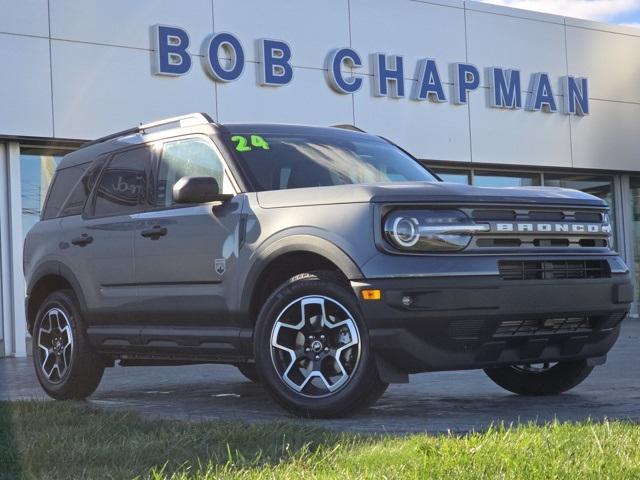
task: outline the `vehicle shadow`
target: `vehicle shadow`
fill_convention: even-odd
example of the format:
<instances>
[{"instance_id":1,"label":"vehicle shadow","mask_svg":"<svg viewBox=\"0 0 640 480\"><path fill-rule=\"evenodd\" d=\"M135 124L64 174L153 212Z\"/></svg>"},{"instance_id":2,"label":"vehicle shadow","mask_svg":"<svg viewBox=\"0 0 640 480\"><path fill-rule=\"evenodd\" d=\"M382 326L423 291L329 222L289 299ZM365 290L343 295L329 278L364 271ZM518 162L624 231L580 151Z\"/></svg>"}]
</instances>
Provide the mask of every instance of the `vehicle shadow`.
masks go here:
<instances>
[{"instance_id":1,"label":"vehicle shadow","mask_svg":"<svg viewBox=\"0 0 640 480\"><path fill-rule=\"evenodd\" d=\"M640 421L640 390L617 384L602 385L604 379L594 378L569 393L546 397L524 397L511 394L494 385L480 372L454 372L414 375L410 384L391 386L385 395L372 407L345 418L314 420L298 418L283 410L273 402L260 386L244 380L230 370L227 381L197 381L187 385L168 382L150 389L131 388L124 386L115 390L99 390L88 403L107 409L130 409L147 416L195 421L217 420L221 419L252 423L282 421L305 424L340 431L399 434L425 432L434 434L447 432L460 433L486 430L489 426L498 424L513 425L532 423L542 424L556 420L563 422L610 419ZM225 367L215 367L221 377Z\"/></svg>"}]
</instances>

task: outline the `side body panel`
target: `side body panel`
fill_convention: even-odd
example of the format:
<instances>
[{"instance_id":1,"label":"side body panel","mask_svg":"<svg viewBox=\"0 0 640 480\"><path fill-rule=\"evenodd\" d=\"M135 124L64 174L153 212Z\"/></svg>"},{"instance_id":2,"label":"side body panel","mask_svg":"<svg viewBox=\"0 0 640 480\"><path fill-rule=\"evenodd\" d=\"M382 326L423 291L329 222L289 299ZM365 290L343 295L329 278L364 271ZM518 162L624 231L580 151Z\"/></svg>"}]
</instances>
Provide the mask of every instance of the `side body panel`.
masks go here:
<instances>
[{"instance_id":1,"label":"side body panel","mask_svg":"<svg viewBox=\"0 0 640 480\"><path fill-rule=\"evenodd\" d=\"M85 313L89 324L93 325L118 324L127 324L131 322L137 293L135 286L133 258L133 234L136 221L127 215L86 220L79 216L61 218L62 243L65 247L62 251L62 261L75 275L82 287L87 309ZM74 239L84 236L92 238L91 242L83 246L73 244Z\"/></svg>"},{"instance_id":2,"label":"side body panel","mask_svg":"<svg viewBox=\"0 0 640 480\"><path fill-rule=\"evenodd\" d=\"M189 207L146 212L135 215L135 282L138 288L138 299L136 307L136 319L146 326L173 325L181 327L194 326L219 326L227 324L230 309L227 298L236 287L239 234L243 196L239 195L224 204L207 204ZM141 234L154 227L166 229L166 234L158 237L146 237Z\"/></svg>"}]
</instances>

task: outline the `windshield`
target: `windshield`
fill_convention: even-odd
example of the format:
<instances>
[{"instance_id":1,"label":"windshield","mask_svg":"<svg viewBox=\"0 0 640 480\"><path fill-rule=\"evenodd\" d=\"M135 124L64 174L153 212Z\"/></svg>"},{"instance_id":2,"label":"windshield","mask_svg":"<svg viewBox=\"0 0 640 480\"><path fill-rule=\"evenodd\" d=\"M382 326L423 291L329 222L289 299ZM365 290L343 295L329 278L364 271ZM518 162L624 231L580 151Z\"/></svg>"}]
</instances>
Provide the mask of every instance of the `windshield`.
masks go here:
<instances>
[{"instance_id":1,"label":"windshield","mask_svg":"<svg viewBox=\"0 0 640 480\"><path fill-rule=\"evenodd\" d=\"M255 190L260 191L352 184L418 181L438 181L425 168L397 147L377 137L347 132L326 133L322 131L318 133L246 133L231 133L225 137L238 157Z\"/></svg>"}]
</instances>

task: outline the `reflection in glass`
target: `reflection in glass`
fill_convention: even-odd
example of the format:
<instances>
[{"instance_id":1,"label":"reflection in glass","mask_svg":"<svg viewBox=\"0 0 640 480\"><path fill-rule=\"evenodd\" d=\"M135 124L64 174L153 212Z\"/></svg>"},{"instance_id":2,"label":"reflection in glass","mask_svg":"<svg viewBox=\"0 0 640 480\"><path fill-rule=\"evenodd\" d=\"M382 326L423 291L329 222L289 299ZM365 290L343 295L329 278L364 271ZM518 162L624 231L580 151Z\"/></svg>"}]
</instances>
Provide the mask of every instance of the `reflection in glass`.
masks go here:
<instances>
[{"instance_id":1,"label":"reflection in glass","mask_svg":"<svg viewBox=\"0 0 640 480\"><path fill-rule=\"evenodd\" d=\"M444 182L451 183L463 184L467 185L470 184L470 178L469 171L465 170L451 169L432 169Z\"/></svg>"},{"instance_id":2,"label":"reflection in glass","mask_svg":"<svg viewBox=\"0 0 640 480\"><path fill-rule=\"evenodd\" d=\"M640 301L640 289L638 285L640 278L640 177L631 177L630 180L631 192L633 203L632 227L634 235L633 242L634 248L635 268L636 280L635 284L636 292L636 301Z\"/></svg>"},{"instance_id":3,"label":"reflection in glass","mask_svg":"<svg viewBox=\"0 0 640 480\"><path fill-rule=\"evenodd\" d=\"M22 149L20 157L22 216L23 237L40 219L40 215L45 198L56 168L62 157L61 152L55 152L38 149Z\"/></svg>"},{"instance_id":4,"label":"reflection in glass","mask_svg":"<svg viewBox=\"0 0 640 480\"><path fill-rule=\"evenodd\" d=\"M483 187L518 187L541 186L540 175L536 173L501 172L476 170L474 176L473 185Z\"/></svg>"},{"instance_id":5,"label":"reflection in glass","mask_svg":"<svg viewBox=\"0 0 640 480\"><path fill-rule=\"evenodd\" d=\"M567 174L545 173L545 186L568 188L582 191L593 195L606 201L610 208L610 221L612 228L614 240L613 245L616 246L615 229L614 223L615 217L615 211L613 187L613 177L604 175L576 174Z\"/></svg>"}]
</instances>

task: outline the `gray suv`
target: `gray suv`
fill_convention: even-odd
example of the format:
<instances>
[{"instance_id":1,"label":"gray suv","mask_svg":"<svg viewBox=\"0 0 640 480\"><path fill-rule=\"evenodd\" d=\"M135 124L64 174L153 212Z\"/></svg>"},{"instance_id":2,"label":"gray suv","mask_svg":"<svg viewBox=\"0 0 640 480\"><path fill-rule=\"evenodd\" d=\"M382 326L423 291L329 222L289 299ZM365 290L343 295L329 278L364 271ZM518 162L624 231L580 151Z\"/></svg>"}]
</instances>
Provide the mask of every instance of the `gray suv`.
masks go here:
<instances>
[{"instance_id":1,"label":"gray suv","mask_svg":"<svg viewBox=\"0 0 640 480\"><path fill-rule=\"evenodd\" d=\"M411 373L459 369L482 369L500 386L523 395L559 394L581 383L604 358L616 340L633 296L628 268L613 248L607 206L601 199L578 191L553 188L482 188L444 183L406 152L385 139L345 126L327 128L260 124L218 124L202 113L147 124L96 140L65 157L58 166L38 224L27 235L24 251L28 329L33 337L33 358L38 379L48 394L57 399L83 399L96 391L105 367L223 363L236 365L248 379L261 383L281 405L301 416L324 417L343 415L373 403L392 382L406 382Z\"/></svg>"}]
</instances>

